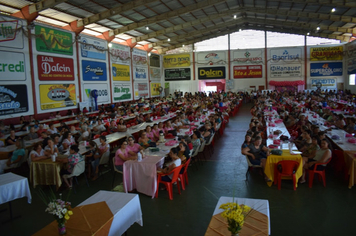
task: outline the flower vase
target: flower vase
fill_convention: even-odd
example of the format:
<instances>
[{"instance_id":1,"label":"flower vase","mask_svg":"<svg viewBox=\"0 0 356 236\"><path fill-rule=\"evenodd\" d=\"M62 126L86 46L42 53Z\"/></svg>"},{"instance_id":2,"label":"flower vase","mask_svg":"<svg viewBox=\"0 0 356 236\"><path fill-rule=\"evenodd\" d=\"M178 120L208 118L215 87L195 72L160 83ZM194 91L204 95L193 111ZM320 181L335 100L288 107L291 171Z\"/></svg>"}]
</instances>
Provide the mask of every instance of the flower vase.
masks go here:
<instances>
[{"instance_id":1,"label":"flower vase","mask_svg":"<svg viewBox=\"0 0 356 236\"><path fill-rule=\"evenodd\" d=\"M58 223L58 231L59 235L65 235L66 233L66 228L65 223Z\"/></svg>"}]
</instances>

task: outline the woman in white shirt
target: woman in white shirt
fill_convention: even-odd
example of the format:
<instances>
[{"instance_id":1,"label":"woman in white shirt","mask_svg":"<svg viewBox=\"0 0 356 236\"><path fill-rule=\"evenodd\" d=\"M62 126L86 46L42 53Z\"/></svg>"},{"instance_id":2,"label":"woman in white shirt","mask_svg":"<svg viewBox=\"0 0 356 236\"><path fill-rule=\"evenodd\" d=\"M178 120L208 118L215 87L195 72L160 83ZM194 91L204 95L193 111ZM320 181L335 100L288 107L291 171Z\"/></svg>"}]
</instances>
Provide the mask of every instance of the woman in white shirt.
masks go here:
<instances>
[{"instance_id":1,"label":"woman in white shirt","mask_svg":"<svg viewBox=\"0 0 356 236\"><path fill-rule=\"evenodd\" d=\"M51 157L53 155L58 155L58 151L59 152L57 147L54 143L52 139L50 137L47 142L47 146L44 148L45 154L47 157Z\"/></svg>"},{"instance_id":2,"label":"woman in white shirt","mask_svg":"<svg viewBox=\"0 0 356 236\"><path fill-rule=\"evenodd\" d=\"M38 144L35 144L33 150L30 152L29 157L31 158L27 158L30 166L32 161L37 161L49 158L45 155L45 153L40 143L36 143Z\"/></svg>"},{"instance_id":3,"label":"woman in white shirt","mask_svg":"<svg viewBox=\"0 0 356 236\"><path fill-rule=\"evenodd\" d=\"M63 139L62 146L63 146L63 150L65 151L69 151L69 149L71 145L76 145L75 140L72 135L71 132L65 132L62 139Z\"/></svg>"},{"instance_id":4,"label":"woman in white shirt","mask_svg":"<svg viewBox=\"0 0 356 236\"><path fill-rule=\"evenodd\" d=\"M169 153L168 156L171 157L172 160L164 165L167 166L163 169L161 168L157 168L157 170L165 174L169 173L175 168L181 165L181 160L178 156L178 152L177 148L172 148ZM166 182L170 182L173 176L173 174L169 175L166 175L161 177L161 180Z\"/></svg>"},{"instance_id":5,"label":"woman in white shirt","mask_svg":"<svg viewBox=\"0 0 356 236\"><path fill-rule=\"evenodd\" d=\"M49 135L53 134L58 133L58 130L55 128L53 123L50 123L49 126L48 130L47 128L47 132Z\"/></svg>"}]
</instances>

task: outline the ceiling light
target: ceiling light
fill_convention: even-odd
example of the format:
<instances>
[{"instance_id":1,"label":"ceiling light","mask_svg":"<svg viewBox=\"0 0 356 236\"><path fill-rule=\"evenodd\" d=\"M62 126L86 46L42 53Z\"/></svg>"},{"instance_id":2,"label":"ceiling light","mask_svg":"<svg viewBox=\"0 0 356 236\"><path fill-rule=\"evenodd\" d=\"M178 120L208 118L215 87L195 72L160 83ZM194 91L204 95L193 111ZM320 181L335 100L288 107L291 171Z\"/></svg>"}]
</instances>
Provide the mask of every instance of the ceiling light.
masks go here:
<instances>
[{"instance_id":1,"label":"ceiling light","mask_svg":"<svg viewBox=\"0 0 356 236\"><path fill-rule=\"evenodd\" d=\"M186 46L184 45L183 43L182 47Z\"/></svg>"},{"instance_id":2,"label":"ceiling light","mask_svg":"<svg viewBox=\"0 0 356 236\"><path fill-rule=\"evenodd\" d=\"M307 35L309 36L310 34L308 31Z\"/></svg>"},{"instance_id":3,"label":"ceiling light","mask_svg":"<svg viewBox=\"0 0 356 236\"><path fill-rule=\"evenodd\" d=\"M234 15L233 18L236 19L237 17L237 15Z\"/></svg>"},{"instance_id":4,"label":"ceiling light","mask_svg":"<svg viewBox=\"0 0 356 236\"><path fill-rule=\"evenodd\" d=\"M319 25L316 29L316 30L320 30L320 29Z\"/></svg>"},{"instance_id":5,"label":"ceiling light","mask_svg":"<svg viewBox=\"0 0 356 236\"><path fill-rule=\"evenodd\" d=\"M108 46L110 49L112 47L112 43L109 43Z\"/></svg>"},{"instance_id":6,"label":"ceiling light","mask_svg":"<svg viewBox=\"0 0 356 236\"><path fill-rule=\"evenodd\" d=\"M149 30L149 28L150 27L146 26L146 30Z\"/></svg>"},{"instance_id":7,"label":"ceiling light","mask_svg":"<svg viewBox=\"0 0 356 236\"><path fill-rule=\"evenodd\" d=\"M149 58L151 55L151 53L148 53Z\"/></svg>"},{"instance_id":8,"label":"ceiling light","mask_svg":"<svg viewBox=\"0 0 356 236\"><path fill-rule=\"evenodd\" d=\"M336 8L332 8L331 12L335 12L336 10Z\"/></svg>"},{"instance_id":9,"label":"ceiling light","mask_svg":"<svg viewBox=\"0 0 356 236\"><path fill-rule=\"evenodd\" d=\"M239 32L243 31L241 30L243 29L239 29Z\"/></svg>"},{"instance_id":10,"label":"ceiling light","mask_svg":"<svg viewBox=\"0 0 356 236\"><path fill-rule=\"evenodd\" d=\"M171 41L169 37L167 41L170 42Z\"/></svg>"}]
</instances>

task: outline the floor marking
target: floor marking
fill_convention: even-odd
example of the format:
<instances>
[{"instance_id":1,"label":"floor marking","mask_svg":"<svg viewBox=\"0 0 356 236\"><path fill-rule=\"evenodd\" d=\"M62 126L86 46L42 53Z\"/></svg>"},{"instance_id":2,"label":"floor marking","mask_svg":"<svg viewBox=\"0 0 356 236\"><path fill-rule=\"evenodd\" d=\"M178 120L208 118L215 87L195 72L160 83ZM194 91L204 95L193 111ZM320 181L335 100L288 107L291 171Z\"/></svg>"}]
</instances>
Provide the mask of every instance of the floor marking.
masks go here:
<instances>
[{"instance_id":1,"label":"floor marking","mask_svg":"<svg viewBox=\"0 0 356 236\"><path fill-rule=\"evenodd\" d=\"M216 199L219 199L215 194L208 189L209 188L204 187L207 191L213 195Z\"/></svg>"}]
</instances>

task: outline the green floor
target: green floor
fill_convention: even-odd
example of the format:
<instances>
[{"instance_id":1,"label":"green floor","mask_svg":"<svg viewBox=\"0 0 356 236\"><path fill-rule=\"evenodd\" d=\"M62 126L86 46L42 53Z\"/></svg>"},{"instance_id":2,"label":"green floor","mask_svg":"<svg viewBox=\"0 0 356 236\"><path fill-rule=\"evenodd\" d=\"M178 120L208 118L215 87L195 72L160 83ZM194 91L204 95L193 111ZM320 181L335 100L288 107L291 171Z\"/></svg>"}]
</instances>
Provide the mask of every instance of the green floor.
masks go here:
<instances>
[{"instance_id":1,"label":"green floor","mask_svg":"<svg viewBox=\"0 0 356 236\"><path fill-rule=\"evenodd\" d=\"M157 200L141 194L140 197L144 227L135 224L128 231L129 236L167 235L174 236L197 236L204 235L219 197L224 196L233 196L247 198L265 199L269 200L271 221L271 236L306 235L355 235L356 227L352 224L356 223L356 187L348 190L347 183L339 176L335 176L331 169L327 169L327 187L325 188L316 180L312 189L306 184L300 185L294 192L291 181L282 181L282 190L278 190L276 186L268 187L263 178L258 172L252 172L249 176L248 181L245 181L245 174L247 166L245 159L240 153L240 148L251 117L249 111L251 104L242 106L238 114L230 120L222 137L216 141L214 154L197 170L193 165L188 169L189 185L179 196L175 187L174 192L174 200L169 200L167 191L160 191ZM23 216L11 223L0 224L0 236L15 235L31 235L53 220L50 216L44 212L45 207L38 197L33 189L31 189L33 199L32 204L27 204L27 199L20 199L13 201L13 212ZM79 178L80 185L77 189L77 193L71 195L71 203L75 206L99 190L111 190L112 174L108 173L101 178L94 182L90 182L90 187L85 186L84 178ZM8 216L8 211L0 213L0 221L6 220ZM117 176L115 185L122 181L122 177ZM0 211L7 208L7 204L0 205Z\"/></svg>"}]
</instances>

